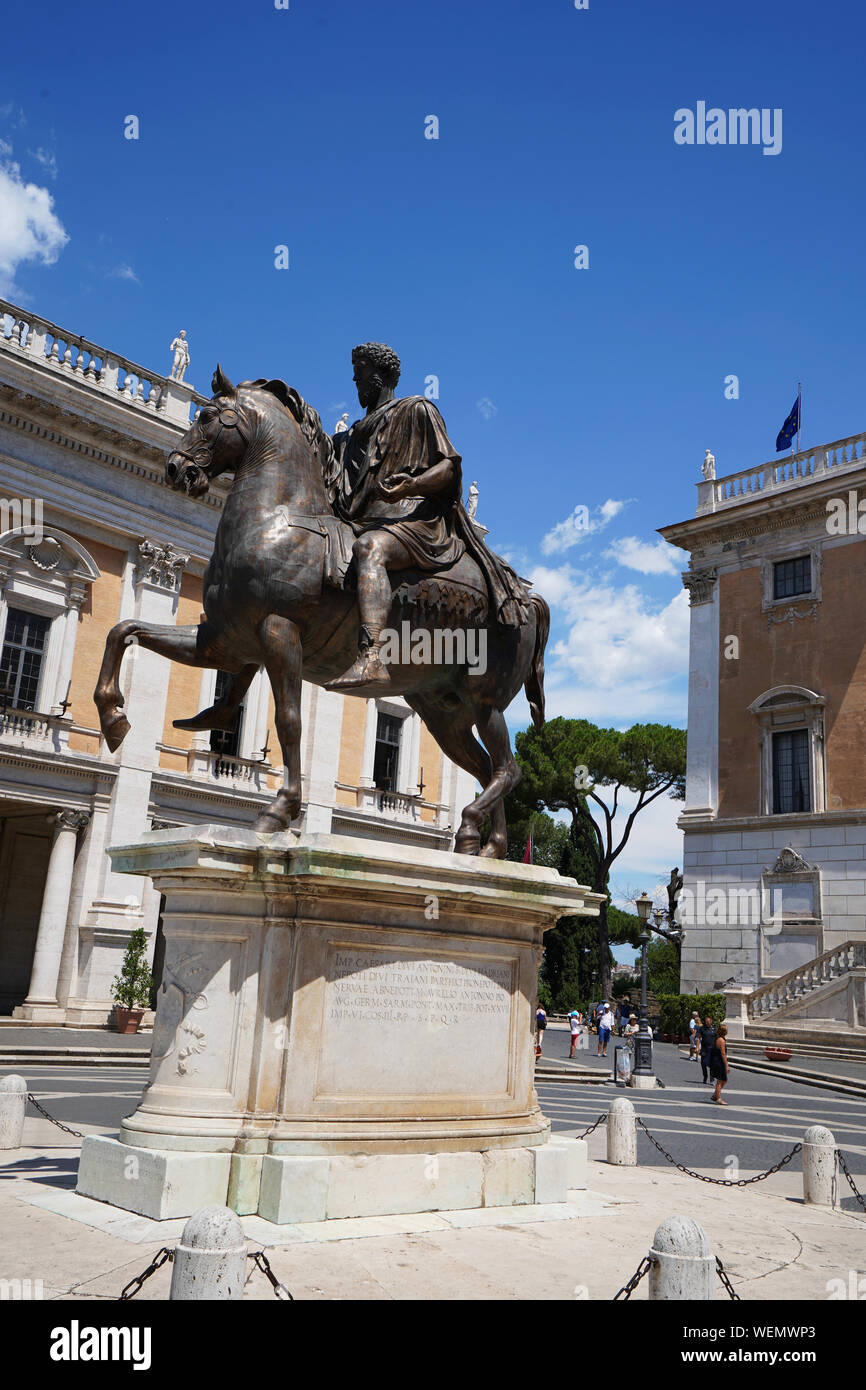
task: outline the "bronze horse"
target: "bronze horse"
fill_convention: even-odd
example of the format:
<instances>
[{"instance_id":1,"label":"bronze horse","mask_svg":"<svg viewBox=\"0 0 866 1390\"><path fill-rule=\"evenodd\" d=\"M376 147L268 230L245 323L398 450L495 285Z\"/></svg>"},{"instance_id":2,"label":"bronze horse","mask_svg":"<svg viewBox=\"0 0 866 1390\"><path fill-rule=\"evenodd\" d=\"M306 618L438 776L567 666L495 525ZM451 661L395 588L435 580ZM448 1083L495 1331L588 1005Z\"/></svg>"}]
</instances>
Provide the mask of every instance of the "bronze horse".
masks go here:
<instances>
[{"instance_id":1,"label":"bronze horse","mask_svg":"<svg viewBox=\"0 0 866 1390\"><path fill-rule=\"evenodd\" d=\"M167 484L198 498L220 474L235 474L215 536L214 551L203 579L203 619L198 625L168 626L127 619L110 629L94 698L108 747L115 751L130 728L118 682L124 649L131 641L186 665L224 669L233 677L221 703L175 726L188 729L231 728L242 697L263 664L274 694L276 727L286 771L282 789L254 823L260 834L286 830L301 808L301 680L322 686L344 671L356 652L358 621L356 593L333 580L332 554L340 545L342 528L351 551L352 533L331 511L325 482L334 463L333 448L317 414L283 381L256 381L233 386L218 367L213 380L214 393L166 462ZM463 615L486 641L486 671L463 664L390 664L391 687L421 717L446 755L482 783L483 792L464 809L454 848L460 853L479 853L481 820L489 812L492 829L483 854L502 859L507 849L503 799L519 779L503 711L524 686L536 725L544 721L544 652L549 629L549 610L543 598L526 590L526 624L508 629L487 618L487 587L478 565L467 553L451 569L433 577L411 571L393 576L392 628L399 630L402 617L410 616L412 633L442 631L442 613Z\"/></svg>"}]
</instances>

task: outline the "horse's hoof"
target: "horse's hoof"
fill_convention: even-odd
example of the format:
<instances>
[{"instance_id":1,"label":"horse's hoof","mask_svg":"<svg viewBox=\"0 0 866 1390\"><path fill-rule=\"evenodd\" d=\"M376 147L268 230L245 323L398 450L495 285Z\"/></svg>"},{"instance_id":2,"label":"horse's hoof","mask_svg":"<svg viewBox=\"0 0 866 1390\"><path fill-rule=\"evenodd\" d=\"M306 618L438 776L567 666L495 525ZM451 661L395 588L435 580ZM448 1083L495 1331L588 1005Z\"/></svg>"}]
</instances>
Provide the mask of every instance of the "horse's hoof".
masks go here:
<instances>
[{"instance_id":1,"label":"horse's hoof","mask_svg":"<svg viewBox=\"0 0 866 1390\"><path fill-rule=\"evenodd\" d=\"M480 857L484 857L498 859L504 859L506 856L506 846L500 842L490 839L480 852Z\"/></svg>"},{"instance_id":2,"label":"horse's hoof","mask_svg":"<svg viewBox=\"0 0 866 1390\"><path fill-rule=\"evenodd\" d=\"M478 855L480 848L480 837L477 831L459 831L455 840L455 847L454 852L459 854Z\"/></svg>"},{"instance_id":3,"label":"horse's hoof","mask_svg":"<svg viewBox=\"0 0 866 1390\"><path fill-rule=\"evenodd\" d=\"M269 834L278 833L284 831L287 827L279 816L268 812L263 812L255 821L253 829L258 834Z\"/></svg>"},{"instance_id":4,"label":"horse's hoof","mask_svg":"<svg viewBox=\"0 0 866 1390\"><path fill-rule=\"evenodd\" d=\"M118 749L129 732L131 727L126 715L118 714L111 718L107 718L101 721L102 732L109 750L113 752Z\"/></svg>"}]
</instances>

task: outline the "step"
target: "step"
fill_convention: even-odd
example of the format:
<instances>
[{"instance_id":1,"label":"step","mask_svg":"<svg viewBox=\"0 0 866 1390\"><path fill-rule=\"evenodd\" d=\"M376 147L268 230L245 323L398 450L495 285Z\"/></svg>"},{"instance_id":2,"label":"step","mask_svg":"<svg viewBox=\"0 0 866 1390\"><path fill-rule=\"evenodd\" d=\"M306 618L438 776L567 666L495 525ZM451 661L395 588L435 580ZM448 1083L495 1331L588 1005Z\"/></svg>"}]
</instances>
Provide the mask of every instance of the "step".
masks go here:
<instances>
[{"instance_id":1,"label":"step","mask_svg":"<svg viewBox=\"0 0 866 1390\"><path fill-rule=\"evenodd\" d=\"M148 1068L150 1062L150 1051L142 1049L97 1047L64 1048L47 1046L20 1047L0 1049L0 1066L25 1065L29 1062L38 1064L73 1065L123 1064Z\"/></svg>"}]
</instances>

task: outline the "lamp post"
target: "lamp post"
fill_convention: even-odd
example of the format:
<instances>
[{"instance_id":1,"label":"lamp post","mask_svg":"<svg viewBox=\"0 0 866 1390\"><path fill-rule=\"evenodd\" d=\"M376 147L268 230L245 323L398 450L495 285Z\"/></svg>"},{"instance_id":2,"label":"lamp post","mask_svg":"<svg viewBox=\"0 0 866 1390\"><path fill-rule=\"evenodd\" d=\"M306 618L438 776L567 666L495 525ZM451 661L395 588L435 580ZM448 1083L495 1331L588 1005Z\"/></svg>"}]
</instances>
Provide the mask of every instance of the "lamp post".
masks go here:
<instances>
[{"instance_id":1,"label":"lamp post","mask_svg":"<svg viewBox=\"0 0 866 1390\"><path fill-rule=\"evenodd\" d=\"M631 1085L637 1088L654 1088L657 1083L653 1069L652 1044L652 1036L647 1017L646 949L651 938L647 929L647 925L652 908L652 899L644 892L636 900L637 912L643 927L639 940L641 951L641 996L639 1026L635 1041L635 1064L631 1079Z\"/></svg>"}]
</instances>

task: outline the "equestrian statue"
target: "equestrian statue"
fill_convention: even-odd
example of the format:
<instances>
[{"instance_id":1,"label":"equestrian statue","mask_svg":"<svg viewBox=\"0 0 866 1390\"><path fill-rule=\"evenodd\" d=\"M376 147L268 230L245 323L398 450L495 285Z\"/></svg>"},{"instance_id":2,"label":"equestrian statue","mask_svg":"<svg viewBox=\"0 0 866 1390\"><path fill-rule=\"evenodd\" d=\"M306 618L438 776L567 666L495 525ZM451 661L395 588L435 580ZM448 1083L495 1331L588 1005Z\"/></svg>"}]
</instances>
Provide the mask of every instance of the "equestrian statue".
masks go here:
<instances>
[{"instance_id":1,"label":"equestrian statue","mask_svg":"<svg viewBox=\"0 0 866 1390\"><path fill-rule=\"evenodd\" d=\"M262 665L271 683L285 771L283 786L254 824L260 834L286 830L301 809L301 693L303 680L353 696L401 695L420 716L446 755L478 780L484 790L463 810L454 850L504 858L507 844L504 798L520 779L503 712L523 686L536 726L544 723L544 654L550 619L548 606L482 539L463 507L461 464L437 407L425 397L394 397L401 369L398 355L386 344L366 343L353 349L354 378L364 417L329 437L317 413L285 381L261 379L233 385L218 366L213 376L212 395L166 462L166 483L199 499L219 475L233 474L203 581L203 615L199 625L167 626L126 618L110 630L94 697L106 742L113 752L129 730L118 679L124 650L131 642L187 665L225 670L232 677L219 703L174 726L188 730L231 729L244 694ZM479 825L490 815L491 833L481 850ZM461 630L475 642L441 642ZM411 643L395 643L394 633L409 630Z\"/></svg>"}]
</instances>

